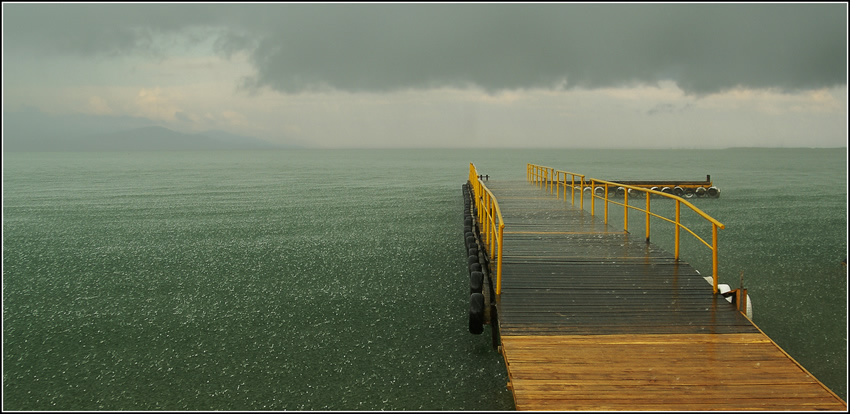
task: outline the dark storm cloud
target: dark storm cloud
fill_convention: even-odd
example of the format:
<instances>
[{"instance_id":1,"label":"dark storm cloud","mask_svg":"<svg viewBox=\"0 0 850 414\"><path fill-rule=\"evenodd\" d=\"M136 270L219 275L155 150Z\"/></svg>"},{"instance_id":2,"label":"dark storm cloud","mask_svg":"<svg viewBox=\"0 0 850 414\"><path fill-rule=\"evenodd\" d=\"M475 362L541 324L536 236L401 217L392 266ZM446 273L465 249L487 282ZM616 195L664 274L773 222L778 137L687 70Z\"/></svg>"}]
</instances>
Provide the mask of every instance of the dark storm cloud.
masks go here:
<instances>
[{"instance_id":1,"label":"dark storm cloud","mask_svg":"<svg viewBox=\"0 0 850 414\"><path fill-rule=\"evenodd\" d=\"M789 91L846 84L846 4L457 4L263 4L35 5L4 5L4 39L7 48L31 48L58 53L111 54L155 49L152 33L177 33L191 25L218 28L215 50L228 57L241 50L249 51L257 73L247 84L291 92L327 87L352 91L387 91L408 88L476 85L490 91L536 87L552 87L565 79L568 87L602 87L673 80L685 91L699 94L715 92L739 86L755 88L776 88Z\"/></svg>"},{"instance_id":2,"label":"dark storm cloud","mask_svg":"<svg viewBox=\"0 0 850 414\"><path fill-rule=\"evenodd\" d=\"M17 53L81 55L86 57L106 55L117 55L153 50L153 34L177 33L194 24L207 23L215 20L206 8L191 8L186 5L156 5L120 4L3 4L3 23L4 51Z\"/></svg>"}]
</instances>

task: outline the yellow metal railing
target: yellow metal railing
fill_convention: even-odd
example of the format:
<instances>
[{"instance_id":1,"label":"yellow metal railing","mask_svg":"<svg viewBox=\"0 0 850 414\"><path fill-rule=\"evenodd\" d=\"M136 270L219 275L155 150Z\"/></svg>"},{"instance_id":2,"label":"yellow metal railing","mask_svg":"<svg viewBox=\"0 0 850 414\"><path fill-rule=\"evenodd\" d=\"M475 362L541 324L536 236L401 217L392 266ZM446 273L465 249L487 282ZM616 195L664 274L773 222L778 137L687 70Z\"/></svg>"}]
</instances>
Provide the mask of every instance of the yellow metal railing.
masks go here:
<instances>
[{"instance_id":1,"label":"yellow metal railing","mask_svg":"<svg viewBox=\"0 0 850 414\"><path fill-rule=\"evenodd\" d=\"M557 170L547 167L531 164L527 164L527 180L560 197L560 188L564 190L564 200L566 200L567 187L571 190L573 204L575 204L575 190L579 189L581 200L581 208L584 209L584 190L590 188L591 214L595 216L595 202L597 198L604 201L604 223L608 224L608 216L609 204L624 206L624 230L628 233L628 214L630 209L646 213L646 242L650 241L650 218L655 217L674 224L675 254L675 260L679 261L680 239L680 229L687 231L711 250L712 254L712 269L713 289L714 293L718 294L718 242L717 231L726 227L689 202L677 196L649 189L627 185L609 181L590 178L586 179L584 175ZM680 221L682 204L712 224L712 244L708 243ZM671 219L651 212L650 207L651 195L668 198L675 201L675 217ZM629 204L630 193L642 192L646 202L645 209ZM612 187L618 189L623 187L623 203L609 199L609 191ZM579 177L578 186L575 178Z\"/></svg>"},{"instance_id":2,"label":"yellow metal railing","mask_svg":"<svg viewBox=\"0 0 850 414\"><path fill-rule=\"evenodd\" d=\"M570 189L573 204L575 204L575 189L579 188L580 207L584 208L584 195L581 189L585 187L585 175L569 172L557 170L532 164L527 164L527 180L536 183L540 187L546 186L549 190L554 192L559 199L563 187L563 196L565 202L567 195L567 189ZM570 177L568 182L567 176ZM550 179L554 177L554 181ZM560 178L563 177L563 182Z\"/></svg>"},{"instance_id":3,"label":"yellow metal railing","mask_svg":"<svg viewBox=\"0 0 850 414\"><path fill-rule=\"evenodd\" d=\"M482 241L486 245L489 256L489 262L492 267L495 260L495 269L489 269L492 274L495 270L496 280L495 294L501 294L502 255L502 244L504 228L504 224L501 212L498 203L490 190L485 186L480 177L474 164L470 163L469 181L473 190L474 201L477 209L477 222Z\"/></svg>"}]
</instances>

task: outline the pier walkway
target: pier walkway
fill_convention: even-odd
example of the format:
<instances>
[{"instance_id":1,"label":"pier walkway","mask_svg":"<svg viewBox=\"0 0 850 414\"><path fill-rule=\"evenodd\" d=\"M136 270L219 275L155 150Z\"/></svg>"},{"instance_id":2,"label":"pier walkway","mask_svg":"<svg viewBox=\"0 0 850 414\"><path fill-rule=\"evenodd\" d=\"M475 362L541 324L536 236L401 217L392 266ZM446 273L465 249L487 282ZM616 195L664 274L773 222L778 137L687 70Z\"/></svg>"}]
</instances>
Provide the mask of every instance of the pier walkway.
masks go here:
<instances>
[{"instance_id":1,"label":"pier walkway","mask_svg":"<svg viewBox=\"0 0 850 414\"><path fill-rule=\"evenodd\" d=\"M559 199L528 181L481 181L498 202L503 226L502 239L485 247L491 251L501 242L501 271L496 271L497 262L492 260L490 273L499 287L495 301L497 312L490 324L496 324L509 382L517 410L804 410L846 410L846 404L790 357L723 296L715 294L710 284L694 268L639 236L611 228L599 216Z\"/></svg>"}]
</instances>

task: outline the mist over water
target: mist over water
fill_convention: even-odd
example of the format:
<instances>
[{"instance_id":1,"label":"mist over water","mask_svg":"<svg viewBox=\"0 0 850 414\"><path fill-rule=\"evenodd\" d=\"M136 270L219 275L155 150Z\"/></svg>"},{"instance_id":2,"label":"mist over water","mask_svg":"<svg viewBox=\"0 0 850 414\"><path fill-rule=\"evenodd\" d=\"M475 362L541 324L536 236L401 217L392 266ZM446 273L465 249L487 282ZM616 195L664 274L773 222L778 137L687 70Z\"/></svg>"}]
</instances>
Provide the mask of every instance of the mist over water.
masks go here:
<instances>
[{"instance_id":1,"label":"mist over water","mask_svg":"<svg viewBox=\"0 0 850 414\"><path fill-rule=\"evenodd\" d=\"M309 150L250 152L4 153L3 211L4 409L21 410L512 410L503 360L490 345L489 327L481 337L468 334L468 278L462 234L463 213L461 190L471 161L492 179L524 179L527 161L606 179L704 179L708 173L722 192L719 199L693 199L696 205L726 225L720 232L720 281L736 287L742 271L754 305L754 321L787 352L840 396L846 399L846 270L839 262L846 257L846 150L739 149L709 151L493 150ZM683 241L683 258L707 276L711 273L708 249ZM653 242L670 250L671 231L653 222ZM632 234L642 236L642 222L630 215Z\"/></svg>"}]
</instances>

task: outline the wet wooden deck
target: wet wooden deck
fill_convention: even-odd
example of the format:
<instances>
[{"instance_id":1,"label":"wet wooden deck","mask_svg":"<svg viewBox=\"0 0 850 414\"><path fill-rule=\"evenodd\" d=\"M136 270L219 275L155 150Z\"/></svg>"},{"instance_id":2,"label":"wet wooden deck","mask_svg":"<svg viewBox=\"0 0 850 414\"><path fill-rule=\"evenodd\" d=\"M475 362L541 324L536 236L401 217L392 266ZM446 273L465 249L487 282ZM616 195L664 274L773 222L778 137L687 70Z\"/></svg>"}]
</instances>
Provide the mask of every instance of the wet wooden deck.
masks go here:
<instances>
[{"instance_id":1,"label":"wet wooden deck","mask_svg":"<svg viewBox=\"0 0 850 414\"><path fill-rule=\"evenodd\" d=\"M485 183L497 199L505 222L501 295L497 301L501 348L517 410L837 410L846 411L846 403L819 382L722 297L713 294L711 287L691 266L643 239L604 225L602 218L566 203L527 182L493 181Z\"/></svg>"}]
</instances>

